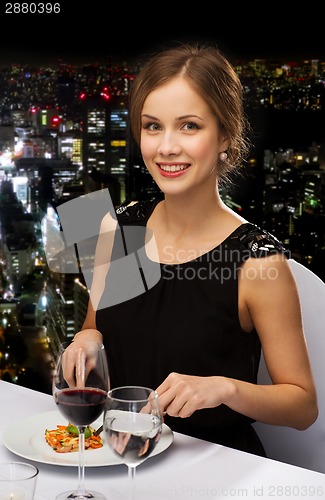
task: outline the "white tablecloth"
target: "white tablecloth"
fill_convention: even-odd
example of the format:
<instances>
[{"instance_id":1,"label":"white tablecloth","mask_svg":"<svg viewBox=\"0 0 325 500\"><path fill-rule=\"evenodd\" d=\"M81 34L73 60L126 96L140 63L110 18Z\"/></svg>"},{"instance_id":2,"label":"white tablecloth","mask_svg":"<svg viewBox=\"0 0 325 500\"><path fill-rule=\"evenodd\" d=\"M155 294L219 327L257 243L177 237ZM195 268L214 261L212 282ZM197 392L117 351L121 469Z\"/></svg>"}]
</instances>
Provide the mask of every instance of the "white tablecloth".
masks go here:
<instances>
[{"instance_id":1,"label":"white tablecloth","mask_svg":"<svg viewBox=\"0 0 325 500\"><path fill-rule=\"evenodd\" d=\"M252 455L175 433L172 445L160 455L149 458L137 468L136 479L136 500L202 500L238 498L251 500L260 499L286 499L316 500L325 498L325 474L312 471ZM52 396L0 381L0 422L1 436L7 426L16 419L21 420L24 416L56 410ZM92 488L105 494L108 500L121 500L126 497L127 485L127 467L123 465L86 468L86 486ZM54 500L57 493L74 488L77 484L77 468L44 464L35 462L40 471L38 481L35 500ZM27 461L7 450L1 440L0 451L0 461Z\"/></svg>"}]
</instances>

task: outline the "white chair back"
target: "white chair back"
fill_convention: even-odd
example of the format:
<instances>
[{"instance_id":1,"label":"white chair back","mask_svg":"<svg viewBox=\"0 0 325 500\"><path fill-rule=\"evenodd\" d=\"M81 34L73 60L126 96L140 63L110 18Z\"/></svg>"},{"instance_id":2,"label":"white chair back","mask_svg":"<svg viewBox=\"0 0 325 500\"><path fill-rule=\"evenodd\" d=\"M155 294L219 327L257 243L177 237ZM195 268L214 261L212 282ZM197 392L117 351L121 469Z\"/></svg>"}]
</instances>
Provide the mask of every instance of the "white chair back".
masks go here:
<instances>
[{"instance_id":1,"label":"white chair back","mask_svg":"<svg viewBox=\"0 0 325 500\"><path fill-rule=\"evenodd\" d=\"M257 422L253 424L264 445L268 458L325 473L325 283L306 267L292 259L288 259L297 283L301 304L305 335L317 389L319 406L319 416L311 427L303 431L281 426L274 426ZM271 383L262 355L258 378L259 383Z\"/></svg>"}]
</instances>

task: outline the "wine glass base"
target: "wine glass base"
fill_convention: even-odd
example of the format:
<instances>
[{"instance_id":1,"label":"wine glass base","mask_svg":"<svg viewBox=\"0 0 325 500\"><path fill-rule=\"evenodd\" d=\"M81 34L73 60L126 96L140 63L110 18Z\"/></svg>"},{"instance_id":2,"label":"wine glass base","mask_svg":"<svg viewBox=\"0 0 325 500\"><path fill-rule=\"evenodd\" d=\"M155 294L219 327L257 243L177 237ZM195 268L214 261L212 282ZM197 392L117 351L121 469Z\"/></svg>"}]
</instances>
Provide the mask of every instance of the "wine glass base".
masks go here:
<instances>
[{"instance_id":1,"label":"wine glass base","mask_svg":"<svg viewBox=\"0 0 325 500\"><path fill-rule=\"evenodd\" d=\"M56 500L107 500L107 497L106 497L102 494L98 492L90 490L88 490L84 492L72 491L67 491L62 493L57 496L56 495Z\"/></svg>"}]
</instances>

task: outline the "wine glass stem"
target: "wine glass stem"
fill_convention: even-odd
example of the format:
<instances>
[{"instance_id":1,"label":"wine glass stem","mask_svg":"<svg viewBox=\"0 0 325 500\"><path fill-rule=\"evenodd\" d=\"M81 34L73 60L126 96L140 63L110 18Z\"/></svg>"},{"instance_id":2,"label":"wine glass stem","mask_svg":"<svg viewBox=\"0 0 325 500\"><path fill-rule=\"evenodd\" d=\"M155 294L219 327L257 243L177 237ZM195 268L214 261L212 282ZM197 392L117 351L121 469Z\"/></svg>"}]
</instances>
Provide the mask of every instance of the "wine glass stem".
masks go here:
<instances>
[{"instance_id":1,"label":"wine glass stem","mask_svg":"<svg viewBox=\"0 0 325 500\"><path fill-rule=\"evenodd\" d=\"M134 500L135 498L135 481L136 467L134 467L128 466L128 485L129 489L128 496L128 500Z\"/></svg>"},{"instance_id":2,"label":"wine glass stem","mask_svg":"<svg viewBox=\"0 0 325 500\"><path fill-rule=\"evenodd\" d=\"M85 428L81 426L82 427L78 427L79 434L78 459L79 457L78 468L78 493L84 493L85 491L85 470L84 463L85 441Z\"/></svg>"}]
</instances>

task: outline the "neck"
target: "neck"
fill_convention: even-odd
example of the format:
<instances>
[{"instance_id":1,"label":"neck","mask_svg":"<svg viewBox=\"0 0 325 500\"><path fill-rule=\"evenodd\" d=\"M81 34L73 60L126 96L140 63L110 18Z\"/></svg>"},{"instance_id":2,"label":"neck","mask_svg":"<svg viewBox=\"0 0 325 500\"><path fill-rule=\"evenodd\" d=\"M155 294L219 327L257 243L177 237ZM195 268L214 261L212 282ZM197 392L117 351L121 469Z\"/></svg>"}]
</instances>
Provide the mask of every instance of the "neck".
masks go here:
<instances>
[{"instance_id":1,"label":"neck","mask_svg":"<svg viewBox=\"0 0 325 500\"><path fill-rule=\"evenodd\" d=\"M171 228L181 227L183 231L191 230L192 227L197 228L202 227L202 224L209 219L218 215L221 211L225 209L225 205L221 200L217 189L208 196L202 197L194 193L187 193L183 195L166 195L162 206L166 223Z\"/></svg>"}]
</instances>

